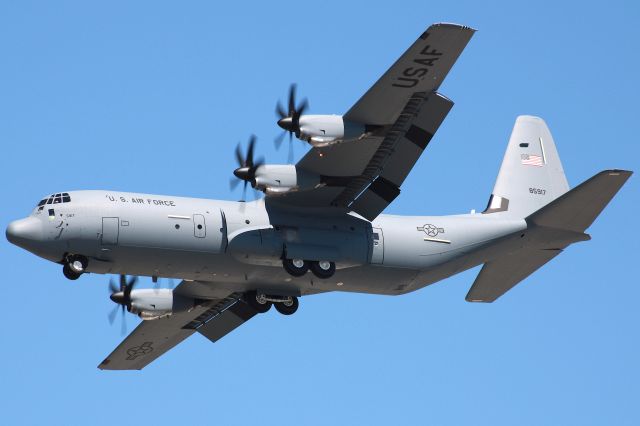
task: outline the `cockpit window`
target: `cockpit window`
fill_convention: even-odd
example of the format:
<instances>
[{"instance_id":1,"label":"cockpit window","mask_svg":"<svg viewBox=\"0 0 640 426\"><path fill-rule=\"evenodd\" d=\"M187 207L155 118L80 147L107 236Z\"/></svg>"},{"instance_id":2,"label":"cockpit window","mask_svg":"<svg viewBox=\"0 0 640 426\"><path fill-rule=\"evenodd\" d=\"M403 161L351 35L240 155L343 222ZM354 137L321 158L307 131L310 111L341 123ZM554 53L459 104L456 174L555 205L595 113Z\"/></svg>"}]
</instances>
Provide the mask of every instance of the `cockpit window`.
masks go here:
<instances>
[{"instance_id":1,"label":"cockpit window","mask_svg":"<svg viewBox=\"0 0 640 426\"><path fill-rule=\"evenodd\" d=\"M71 198L69 194L67 193L55 193L57 194L53 194L48 197L43 199L38 203L38 207L44 206L46 204L53 204L66 203L71 202Z\"/></svg>"}]
</instances>

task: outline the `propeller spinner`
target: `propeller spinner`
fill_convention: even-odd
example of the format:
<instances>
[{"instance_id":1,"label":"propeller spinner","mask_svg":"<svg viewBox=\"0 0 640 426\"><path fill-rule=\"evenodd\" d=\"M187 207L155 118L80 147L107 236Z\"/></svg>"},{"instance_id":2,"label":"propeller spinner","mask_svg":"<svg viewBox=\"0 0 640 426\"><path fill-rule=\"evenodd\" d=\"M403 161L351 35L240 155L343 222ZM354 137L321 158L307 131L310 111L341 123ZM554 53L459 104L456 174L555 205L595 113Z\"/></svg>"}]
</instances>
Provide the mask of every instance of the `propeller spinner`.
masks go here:
<instances>
[{"instance_id":1,"label":"propeller spinner","mask_svg":"<svg viewBox=\"0 0 640 426\"><path fill-rule=\"evenodd\" d=\"M120 275L119 280L119 287L111 280L109 281L110 299L121 307L122 319L122 325L121 332L124 336L126 332L126 322L124 316L125 308L129 311L131 311L131 292L138 279L136 276L127 281L126 275ZM109 323L113 325L118 309L118 305L108 314Z\"/></svg>"},{"instance_id":2,"label":"propeller spinner","mask_svg":"<svg viewBox=\"0 0 640 426\"><path fill-rule=\"evenodd\" d=\"M297 138L300 138L301 133L300 126L300 118L304 112L308 107L308 102L306 98L304 99L296 106L296 84L291 84L288 97L288 110L286 113L279 100L276 105L276 113L279 118L277 124L285 131L274 140L276 148L279 149L287 133L289 134L289 162L293 162L292 143L292 135L295 134Z\"/></svg>"},{"instance_id":3,"label":"propeller spinner","mask_svg":"<svg viewBox=\"0 0 640 426\"><path fill-rule=\"evenodd\" d=\"M235 152L236 159L239 167L235 169L233 173L239 180L231 179L230 184L231 189L235 189L241 180L244 181L243 192L243 201L246 197L246 193L247 183L251 183L252 187L255 186L255 177L256 171L260 166L264 164L264 158L262 157L255 161L254 160L254 156L255 146L257 139L255 135L251 135L248 145L246 156L243 156L240 144L237 145Z\"/></svg>"}]
</instances>

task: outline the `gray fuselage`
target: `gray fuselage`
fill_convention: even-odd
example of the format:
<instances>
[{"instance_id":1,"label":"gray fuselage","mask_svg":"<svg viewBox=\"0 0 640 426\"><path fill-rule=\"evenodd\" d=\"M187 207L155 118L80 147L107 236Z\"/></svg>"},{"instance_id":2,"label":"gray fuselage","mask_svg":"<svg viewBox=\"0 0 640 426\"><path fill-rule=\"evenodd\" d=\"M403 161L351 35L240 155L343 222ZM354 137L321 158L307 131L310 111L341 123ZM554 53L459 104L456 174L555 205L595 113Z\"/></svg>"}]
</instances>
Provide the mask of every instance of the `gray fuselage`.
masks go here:
<instances>
[{"instance_id":1,"label":"gray fuselage","mask_svg":"<svg viewBox=\"0 0 640 426\"><path fill-rule=\"evenodd\" d=\"M87 272L175 278L202 282L209 294L262 289L276 293L301 295L327 291L347 291L386 294L400 294L412 291L477 265L522 246L527 225L525 220L506 219L497 214L473 214L434 217L381 215L372 222L344 213L333 215L286 211L263 201L237 202L106 191L76 191L70 193L70 202L38 206L29 217L12 223L7 230L7 237L18 245L48 260L61 263L68 254L84 255L88 260ZM281 267L283 255L311 260L329 260L335 262L338 271L329 279L320 279L309 273L302 277L292 277Z\"/></svg>"}]
</instances>

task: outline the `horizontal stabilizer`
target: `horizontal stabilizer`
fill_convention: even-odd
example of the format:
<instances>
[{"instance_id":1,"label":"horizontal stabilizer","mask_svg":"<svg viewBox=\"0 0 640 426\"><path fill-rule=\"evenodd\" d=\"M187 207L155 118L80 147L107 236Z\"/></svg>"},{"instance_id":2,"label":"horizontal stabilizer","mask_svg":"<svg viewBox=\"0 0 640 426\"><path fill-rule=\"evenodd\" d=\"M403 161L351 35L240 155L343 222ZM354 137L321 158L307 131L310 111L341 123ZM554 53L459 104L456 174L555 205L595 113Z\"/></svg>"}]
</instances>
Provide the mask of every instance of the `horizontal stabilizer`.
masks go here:
<instances>
[{"instance_id":1,"label":"horizontal stabilizer","mask_svg":"<svg viewBox=\"0 0 640 426\"><path fill-rule=\"evenodd\" d=\"M523 249L493 261L485 263L471 288L466 296L466 300L470 302L485 302L489 303L494 301L538 269L562 252L562 250L556 249Z\"/></svg>"},{"instance_id":2,"label":"horizontal stabilizer","mask_svg":"<svg viewBox=\"0 0 640 426\"><path fill-rule=\"evenodd\" d=\"M622 170L606 170L597 174L527 217L527 222L540 226L581 232L587 229L629 178L633 172Z\"/></svg>"},{"instance_id":3,"label":"horizontal stabilizer","mask_svg":"<svg viewBox=\"0 0 640 426\"><path fill-rule=\"evenodd\" d=\"M593 222L628 179L633 172L620 170L605 170L557 198L527 217L528 231L528 245L512 253L485 263L466 297L467 302L493 302L528 276L559 254L568 246L573 243L590 239L584 232Z\"/></svg>"}]
</instances>

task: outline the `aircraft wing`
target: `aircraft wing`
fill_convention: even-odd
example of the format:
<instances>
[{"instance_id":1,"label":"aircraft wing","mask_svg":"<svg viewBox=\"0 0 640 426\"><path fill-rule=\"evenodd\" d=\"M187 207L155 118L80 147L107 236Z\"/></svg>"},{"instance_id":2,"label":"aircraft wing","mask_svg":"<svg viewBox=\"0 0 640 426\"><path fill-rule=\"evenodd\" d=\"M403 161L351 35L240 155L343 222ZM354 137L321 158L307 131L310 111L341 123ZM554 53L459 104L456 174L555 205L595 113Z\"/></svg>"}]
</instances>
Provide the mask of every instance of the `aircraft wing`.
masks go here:
<instances>
[{"instance_id":1,"label":"aircraft wing","mask_svg":"<svg viewBox=\"0 0 640 426\"><path fill-rule=\"evenodd\" d=\"M140 370L197 331L214 342L218 340L254 316L257 312L244 302L240 293L234 293L224 298L203 301L192 309L185 312L180 312L164 318L142 321L136 328L98 367L103 370ZM184 282L175 290L179 292L181 287L189 286L190 282Z\"/></svg>"},{"instance_id":2,"label":"aircraft wing","mask_svg":"<svg viewBox=\"0 0 640 426\"><path fill-rule=\"evenodd\" d=\"M436 91L473 34L474 29L454 24L435 24L428 28L420 37L353 107L344 116L345 120L367 124L369 132L357 140L312 149L295 165L300 171L320 176L320 184L313 189L269 197L269 202L290 207L338 208L347 211L353 211L369 220L373 220L400 194L400 187L452 107L454 103Z\"/></svg>"},{"instance_id":3,"label":"aircraft wing","mask_svg":"<svg viewBox=\"0 0 640 426\"><path fill-rule=\"evenodd\" d=\"M395 122L402 110L414 93L419 92L429 93L437 90L476 30L461 25L445 23L438 23L430 26L418 39L359 100L352 107L343 117L347 120L372 125L387 125Z\"/></svg>"},{"instance_id":4,"label":"aircraft wing","mask_svg":"<svg viewBox=\"0 0 640 426\"><path fill-rule=\"evenodd\" d=\"M399 195L401 185L427 146L453 105L452 101L438 93L413 93L395 123L381 133L367 136L358 140L312 149L300 161L296 167L301 170L320 176L324 183L310 190L289 193L272 197L270 201L292 207L332 207L355 212L372 221Z\"/></svg>"}]
</instances>

